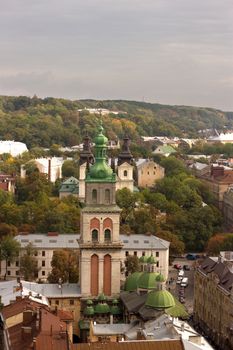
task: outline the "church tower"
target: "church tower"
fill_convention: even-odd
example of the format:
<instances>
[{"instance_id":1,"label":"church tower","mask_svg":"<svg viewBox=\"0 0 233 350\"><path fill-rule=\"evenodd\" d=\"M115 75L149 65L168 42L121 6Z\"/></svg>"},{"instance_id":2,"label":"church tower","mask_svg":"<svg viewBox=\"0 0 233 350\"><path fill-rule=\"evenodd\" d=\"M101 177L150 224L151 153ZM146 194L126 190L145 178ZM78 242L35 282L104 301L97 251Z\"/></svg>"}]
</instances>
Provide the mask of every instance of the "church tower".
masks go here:
<instances>
[{"instance_id":1,"label":"church tower","mask_svg":"<svg viewBox=\"0 0 233 350\"><path fill-rule=\"evenodd\" d=\"M83 140L83 149L80 153L79 168L79 200L83 202L85 198L85 182L87 166L88 166L94 162L94 158L92 152L91 153L90 139L88 135L86 135Z\"/></svg>"},{"instance_id":2,"label":"church tower","mask_svg":"<svg viewBox=\"0 0 233 350\"><path fill-rule=\"evenodd\" d=\"M134 189L133 168L133 157L130 150L129 145L130 140L126 135L123 140L123 144L121 150L121 151L118 157L117 176L118 176L116 190L126 188L128 188L132 193Z\"/></svg>"},{"instance_id":3,"label":"church tower","mask_svg":"<svg viewBox=\"0 0 233 350\"><path fill-rule=\"evenodd\" d=\"M116 175L108 164L106 159L107 139L103 134L103 127L100 126L95 141L95 163L87 169L85 184L85 207L82 209L81 216L80 258L80 273L81 291L82 297L95 297L101 293L103 293L108 296L117 296L120 292L120 267L122 243L119 236L120 209L116 204L115 200L116 184Z\"/></svg>"}]
</instances>

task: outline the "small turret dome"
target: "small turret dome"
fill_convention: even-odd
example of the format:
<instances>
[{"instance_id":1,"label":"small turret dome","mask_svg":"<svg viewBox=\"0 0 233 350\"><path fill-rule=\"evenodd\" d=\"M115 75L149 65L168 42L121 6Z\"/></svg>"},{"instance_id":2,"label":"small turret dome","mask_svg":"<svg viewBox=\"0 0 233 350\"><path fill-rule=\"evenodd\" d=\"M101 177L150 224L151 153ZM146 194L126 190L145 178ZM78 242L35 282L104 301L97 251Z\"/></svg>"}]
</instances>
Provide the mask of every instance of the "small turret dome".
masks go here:
<instances>
[{"instance_id":1,"label":"small turret dome","mask_svg":"<svg viewBox=\"0 0 233 350\"><path fill-rule=\"evenodd\" d=\"M147 263L152 264L156 264L156 262L155 258L151 255L147 260Z\"/></svg>"},{"instance_id":2,"label":"small turret dome","mask_svg":"<svg viewBox=\"0 0 233 350\"><path fill-rule=\"evenodd\" d=\"M98 128L98 133L96 137L95 136L94 141L97 147L98 146L105 146L107 144L108 140L108 138L107 137L103 135L103 130L104 130L101 124Z\"/></svg>"},{"instance_id":3,"label":"small turret dome","mask_svg":"<svg viewBox=\"0 0 233 350\"><path fill-rule=\"evenodd\" d=\"M139 258L139 262L142 263L147 263L148 259L148 257L146 256L142 256Z\"/></svg>"},{"instance_id":4,"label":"small turret dome","mask_svg":"<svg viewBox=\"0 0 233 350\"><path fill-rule=\"evenodd\" d=\"M89 316L90 316L94 315L95 311L93 306L89 305L84 309L84 315Z\"/></svg>"},{"instance_id":5,"label":"small turret dome","mask_svg":"<svg viewBox=\"0 0 233 350\"><path fill-rule=\"evenodd\" d=\"M156 278L156 281L159 282L165 282L165 280L164 276L160 273Z\"/></svg>"},{"instance_id":6,"label":"small turret dome","mask_svg":"<svg viewBox=\"0 0 233 350\"><path fill-rule=\"evenodd\" d=\"M95 307L95 313L100 314L105 314L110 313L110 308L108 304L106 303L98 303Z\"/></svg>"},{"instance_id":7,"label":"small turret dome","mask_svg":"<svg viewBox=\"0 0 233 350\"><path fill-rule=\"evenodd\" d=\"M144 272L140 277L138 281L138 288L145 289L155 289L156 287L156 278L158 274L159 273L149 272Z\"/></svg>"}]
</instances>

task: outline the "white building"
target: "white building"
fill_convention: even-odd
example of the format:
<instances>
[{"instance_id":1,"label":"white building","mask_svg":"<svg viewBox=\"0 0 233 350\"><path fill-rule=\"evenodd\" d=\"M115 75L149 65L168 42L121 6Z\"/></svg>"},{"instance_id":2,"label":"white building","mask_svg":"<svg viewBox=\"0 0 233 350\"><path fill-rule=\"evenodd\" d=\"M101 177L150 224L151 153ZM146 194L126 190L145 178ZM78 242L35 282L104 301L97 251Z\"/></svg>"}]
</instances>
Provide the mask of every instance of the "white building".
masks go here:
<instances>
[{"instance_id":1,"label":"white building","mask_svg":"<svg viewBox=\"0 0 233 350\"><path fill-rule=\"evenodd\" d=\"M22 234L15 237L16 240L20 243L21 247L20 255L14 262L8 263L8 273L7 278L10 279L15 278L20 276L20 259L25 253L25 249L30 242L36 251L36 256L38 263L39 272L38 273L38 280L46 281L48 274L52 271L51 262L54 251L64 249L71 249L79 254L79 246L78 241L81 235L77 234L59 234L50 233L46 234ZM156 259L158 269L166 279L168 275L169 259L169 247L170 243L162 239L152 235L141 235L137 234L127 235L120 234L120 239L123 243L123 248L121 252L121 261L122 271L121 278L124 279L124 272L125 260L128 255L137 255L139 258L144 255L147 256L153 255ZM3 259L1 262L1 277L4 277L6 269L6 263Z\"/></svg>"},{"instance_id":2,"label":"white building","mask_svg":"<svg viewBox=\"0 0 233 350\"><path fill-rule=\"evenodd\" d=\"M208 143L215 143L219 142L224 144L227 143L233 143L233 133L220 133L219 135L215 136L210 136L207 140Z\"/></svg>"},{"instance_id":3,"label":"white building","mask_svg":"<svg viewBox=\"0 0 233 350\"><path fill-rule=\"evenodd\" d=\"M26 144L21 142L17 142L8 140L6 141L0 141L0 154L7 153L11 154L11 156L16 157L22 154L23 153L28 151Z\"/></svg>"},{"instance_id":4,"label":"white building","mask_svg":"<svg viewBox=\"0 0 233 350\"><path fill-rule=\"evenodd\" d=\"M36 164L36 165L40 173L42 173L48 175L48 179L52 182L55 182L57 179L62 178L62 167L63 163L68 159L64 159L61 157L53 157L49 158L37 158L32 161ZM26 176L25 164L21 166L21 178L25 178Z\"/></svg>"},{"instance_id":5,"label":"white building","mask_svg":"<svg viewBox=\"0 0 233 350\"><path fill-rule=\"evenodd\" d=\"M108 110L110 109L100 108L86 108L86 107L83 109L78 109L78 112L81 112L86 111L90 113L91 114L107 115L110 114L119 115L117 114L122 113L126 114L126 112L114 111Z\"/></svg>"}]
</instances>

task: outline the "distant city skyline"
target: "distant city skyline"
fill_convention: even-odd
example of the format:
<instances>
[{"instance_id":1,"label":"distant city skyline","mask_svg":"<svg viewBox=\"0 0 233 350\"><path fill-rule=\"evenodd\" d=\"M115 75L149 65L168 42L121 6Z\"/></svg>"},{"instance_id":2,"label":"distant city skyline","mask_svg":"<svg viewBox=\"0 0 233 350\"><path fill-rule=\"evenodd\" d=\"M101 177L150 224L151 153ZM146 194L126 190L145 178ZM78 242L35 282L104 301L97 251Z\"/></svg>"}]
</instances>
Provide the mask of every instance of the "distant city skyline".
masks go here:
<instances>
[{"instance_id":1,"label":"distant city skyline","mask_svg":"<svg viewBox=\"0 0 233 350\"><path fill-rule=\"evenodd\" d=\"M154 103L211 107L233 112L233 8L231 0L143 0L52 0L46 1L12 0L8 2L0 0L1 9L0 16L0 41L1 45L0 66L0 95L22 95L44 97L48 96L75 99L121 99L142 101Z\"/></svg>"}]
</instances>

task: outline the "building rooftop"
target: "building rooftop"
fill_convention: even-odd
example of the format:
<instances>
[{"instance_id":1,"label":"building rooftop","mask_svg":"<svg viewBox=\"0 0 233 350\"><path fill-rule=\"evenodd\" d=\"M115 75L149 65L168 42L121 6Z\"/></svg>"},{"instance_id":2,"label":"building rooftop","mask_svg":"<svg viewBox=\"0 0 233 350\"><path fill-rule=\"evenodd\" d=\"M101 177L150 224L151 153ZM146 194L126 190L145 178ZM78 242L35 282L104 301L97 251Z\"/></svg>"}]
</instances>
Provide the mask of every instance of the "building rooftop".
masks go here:
<instances>
[{"instance_id":1,"label":"building rooftop","mask_svg":"<svg viewBox=\"0 0 233 350\"><path fill-rule=\"evenodd\" d=\"M170 242L164 240L153 235L134 234L130 235L126 235L120 234L120 238L124 244L124 249L132 250L135 249L139 249L143 250L148 249L153 249L166 250L170 247Z\"/></svg>"}]
</instances>

